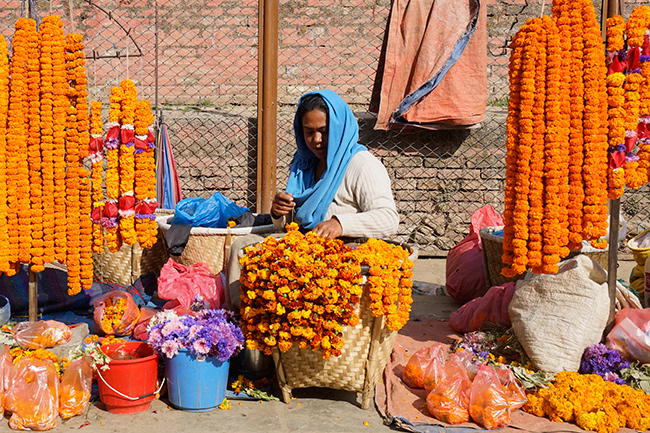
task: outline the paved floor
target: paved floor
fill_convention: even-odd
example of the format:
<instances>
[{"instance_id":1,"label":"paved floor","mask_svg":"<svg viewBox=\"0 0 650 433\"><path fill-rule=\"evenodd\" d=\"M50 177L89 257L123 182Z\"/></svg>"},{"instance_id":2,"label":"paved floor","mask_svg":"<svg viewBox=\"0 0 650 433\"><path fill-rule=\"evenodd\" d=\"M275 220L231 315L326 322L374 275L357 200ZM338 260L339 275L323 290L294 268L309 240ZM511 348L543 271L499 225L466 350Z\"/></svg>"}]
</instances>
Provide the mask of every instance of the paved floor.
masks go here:
<instances>
[{"instance_id":1,"label":"paved floor","mask_svg":"<svg viewBox=\"0 0 650 433\"><path fill-rule=\"evenodd\" d=\"M65 421L59 420L58 430L79 430L83 433L110 432L134 432L143 433L178 432L279 433L291 432L324 433L388 432L395 430L385 425L373 405L368 411L360 408L360 396L353 392L318 389L294 390L294 399L289 405L281 402L232 401L232 408L228 410L215 410L200 414L170 409L164 400L155 400L149 410L138 414L116 415L107 412L100 401L91 405L86 415L75 417ZM418 259L415 263L414 273L416 282L412 318L425 317L446 318L459 307L450 297L444 295L445 268L443 259ZM619 268L619 278L626 279L635 263L623 262ZM0 432L10 431L6 420L0 423Z\"/></svg>"}]
</instances>

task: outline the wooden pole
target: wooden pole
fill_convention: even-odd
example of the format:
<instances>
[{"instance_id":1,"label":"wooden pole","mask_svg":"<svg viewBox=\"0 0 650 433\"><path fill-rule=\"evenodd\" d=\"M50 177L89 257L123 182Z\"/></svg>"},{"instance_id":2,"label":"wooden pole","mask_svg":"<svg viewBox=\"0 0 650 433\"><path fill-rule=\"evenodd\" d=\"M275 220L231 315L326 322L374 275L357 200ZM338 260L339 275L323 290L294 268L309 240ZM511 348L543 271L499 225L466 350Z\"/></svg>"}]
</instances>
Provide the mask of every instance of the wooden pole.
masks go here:
<instances>
[{"instance_id":1,"label":"wooden pole","mask_svg":"<svg viewBox=\"0 0 650 433\"><path fill-rule=\"evenodd\" d=\"M263 18L260 22L261 30L259 37L262 43L258 49L262 56L260 63L261 87L258 83L258 88L262 88L261 105L261 125L258 123L258 137L257 212L269 212L276 187L277 151L276 153L277 139L277 67L278 45L278 0L264 0L260 3L260 7L263 11ZM258 104L260 99L258 95Z\"/></svg>"}]
</instances>

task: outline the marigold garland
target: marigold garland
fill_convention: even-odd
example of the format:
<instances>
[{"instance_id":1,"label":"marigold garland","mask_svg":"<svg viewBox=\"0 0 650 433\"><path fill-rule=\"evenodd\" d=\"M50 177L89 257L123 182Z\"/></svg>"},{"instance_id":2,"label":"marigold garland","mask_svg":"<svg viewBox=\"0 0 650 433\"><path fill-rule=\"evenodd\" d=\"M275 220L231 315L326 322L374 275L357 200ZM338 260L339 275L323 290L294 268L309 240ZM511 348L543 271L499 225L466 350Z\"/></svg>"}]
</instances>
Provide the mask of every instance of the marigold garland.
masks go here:
<instances>
[{"instance_id":1,"label":"marigold garland","mask_svg":"<svg viewBox=\"0 0 650 433\"><path fill-rule=\"evenodd\" d=\"M137 241L137 235L135 229L135 202L134 193L135 171L135 162L134 145L135 135L134 128L135 114L137 106L137 91L134 84L129 78L120 83L123 93L123 97L121 101L121 123L119 155L119 190L120 194L119 203L119 224L121 237L126 244L131 245Z\"/></svg>"},{"instance_id":2,"label":"marigold garland","mask_svg":"<svg viewBox=\"0 0 650 433\"><path fill-rule=\"evenodd\" d=\"M6 151L7 141L7 126L9 103L9 72L8 51L6 42L4 36L0 35L0 245L6 245L0 251L0 272L9 272L9 261L8 246L9 238L7 218L8 211L7 204L7 155Z\"/></svg>"},{"instance_id":3,"label":"marigold garland","mask_svg":"<svg viewBox=\"0 0 650 433\"><path fill-rule=\"evenodd\" d=\"M626 76L622 73L614 73L607 76L608 96L608 124L609 128L608 133L609 155L608 178L608 198L614 200L620 198L624 192L625 178L625 172L623 168L625 156L625 130L624 121L625 111L623 107L625 100L623 85Z\"/></svg>"},{"instance_id":4,"label":"marigold garland","mask_svg":"<svg viewBox=\"0 0 650 433\"><path fill-rule=\"evenodd\" d=\"M103 177L103 128L101 114L102 103L98 101L91 101L90 126L90 151L89 155L91 163L92 197L92 204L91 217L93 225L92 230L92 250L97 253L102 253L104 250L104 244L103 229L101 222L104 206Z\"/></svg>"},{"instance_id":5,"label":"marigold garland","mask_svg":"<svg viewBox=\"0 0 650 433\"><path fill-rule=\"evenodd\" d=\"M106 202L104 206L102 221L102 225L106 229L105 234L106 246L110 252L118 252L123 244L118 225L118 205L120 180L119 175L120 120L121 112L121 102L124 95L121 87L116 86L111 89L108 129L104 145L106 149L105 154L107 162L107 167L105 184L106 188Z\"/></svg>"},{"instance_id":6,"label":"marigold garland","mask_svg":"<svg viewBox=\"0 0 650 433\"><path fill-rule=\"evenodd\" d=\"M154 119L151 109L150 101L141 99L138 103L134 124L135 132L135 182L134 189L136 218L135 222L138 241L143 248L150 248L157 242L157 227L155 209L157 205L156 196L156 183L154 148L154 136L150 130L153 126Z\"/></svg>"},{"instance_id":7,"label":"marigold garland","mask_svg":"<svg viewBox=\"0 0 650 433\"><path fill-rule=\"evenodd\" d=\"M607 19L606 24L607 46L607 50L611 52L615 52L624 49L625 45L624 35L625 29L625 20L619 15L615 15Z\"/></svg>"}]
</instances>

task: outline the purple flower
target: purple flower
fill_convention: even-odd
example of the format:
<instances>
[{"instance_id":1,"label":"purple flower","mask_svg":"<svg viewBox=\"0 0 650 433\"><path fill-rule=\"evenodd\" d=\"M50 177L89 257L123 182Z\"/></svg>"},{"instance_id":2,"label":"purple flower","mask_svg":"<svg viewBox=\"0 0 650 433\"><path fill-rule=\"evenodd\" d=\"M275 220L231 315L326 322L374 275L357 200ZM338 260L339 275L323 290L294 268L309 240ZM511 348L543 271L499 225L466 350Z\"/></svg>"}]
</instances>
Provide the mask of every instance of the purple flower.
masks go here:
<instances>
[{"instance_id":1,"label":"purple flower","mask_svg":"<svg viewBox=\"0 0 650 433\"><path fill-rule=\"evenodd\" d=\"M621 369L630 368L630 363L622 357L620 353L613 349L608 349L604 344L595 344L587 348L583 354L580 365L579 372L585 374L597 374L601 376L606 380L617 383L626 383L619 377Z\"/></svg>"}]
</instances>

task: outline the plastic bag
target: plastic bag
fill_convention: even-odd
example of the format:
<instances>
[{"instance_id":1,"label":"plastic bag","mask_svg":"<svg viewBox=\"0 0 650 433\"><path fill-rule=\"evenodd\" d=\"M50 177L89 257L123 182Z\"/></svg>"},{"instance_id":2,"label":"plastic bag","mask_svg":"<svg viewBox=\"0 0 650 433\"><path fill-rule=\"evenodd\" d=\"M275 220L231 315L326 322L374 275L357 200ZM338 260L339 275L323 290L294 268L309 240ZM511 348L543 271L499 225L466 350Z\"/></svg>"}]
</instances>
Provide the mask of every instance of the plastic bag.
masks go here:
<instances>
[{"instance_id":1,"label":"plastic bag","mask_svg":"<svg viewBox=\"0 0 650 433\"><path fill-rule=\"evenodd\" d=\"M511 420L509 403L505 391L493 366L489 365L482 365L479 370L472 384L470 395L470 405L469 410L472 420L481 426L487 429L493 429L505 427L510 424Z\"/></svg>"},{"instance_id":2,"label":"plastic bag","mask_svg":"<svg viewBox=\"0 0 650 433\"><path fill-rule=\"evenodd\" d=\"M212 274L207 264L203 263L197 263L190 266L179 264L170 258L161 270L158 280L158 296L162 299L169 300L162 309L173 309L180 313L188 312L197 295L209 304L210 308L216 309L221 307L225 299L225 287L222 276Z\"/></svg>"},{"instance_id":3,"label":"plastic bag","mask_svg":"<svg viewBox=\"0 0 650 433\"><path fill-rule=\"evenodd\" d=\"M440 343L435 344L427 347L423 347L414 353L407 363L403 373L402 378L406 385L412 388L424 388L424 373L427 366L434 358L441 358L444 363L444 349Z\"/></svg>"},{"instance_id":4,"label":"plastic bag","mask_svg":"<svg viewBox=\"0 0 650 433\"><path fill-rule=\"evenodd\" d=\"M452 424L458 424L469 421L469 403L471 382L466 371L457 358L450 358L451 364L449 360L445 366L445 378L427 395L426 402L429 413L438 420Z\"/></svg>"},{"instance_id":5,"label":"plastic bag","mask_svg":"<svg viewBox=\"0 0 650 433\"><path fill-rule=\"evenodd\" d=\"M424 387L427 394L431 392L436 386L444 380L445 376L444 368L445 366L445 356L444 349L441 344L438 343L439 350L434 355L427 366L425 368L423 377Z\"/></svg>"},{"instance_id":6,"label":"plastic bag","mask_svg":"<svg viewBox=\"0 0 650 433\"><path fill-rule=\"evenodd\" d=\"M500 286L495 286L489 289L485 295L474 299L470 301L451 314L449 321L450 328L455 331L461 333L466 333L480 330L483 324L487 322L503 325L507 327L511 325L508 308L516 287L516 282L508 282Z\"/></svg>"},{"instance_id":7,"label":"plastic bag","mask_svg":"<svg viewBox=\"0 0 650 433\"><path fill-rule=\"evenodd\" d=\"M29 322L22 322L16 325L13 329L15 336L15 340L24 348L32 350L42 348L51 348L65 343L69 341L72 335L70 328L64 323L52 320Z\"/></svg>"},{"instance_id":8,"label":"plastic bag","mask_svg":"<svg viewBox=\"0 0 650 433\"><path fill-rule=\"evenodd\" d=\"M56 368L50 359L33 359L23 358L15 363L9 384L9 391L7 392L5 409L12 413L9 424L12 429L27 430L47 430L56 428L58 411L58 387L59 381Z\"/></svg>"},{"instance_id":9,"label":"plastic bag","mask_svg":"<svg viewBox=\"0 0 650 433\"><path fill-rule=\"evenodd\" d=\"M12 357L10 354L10 346L4 346L0 355L0 412L5 408L6 393L8 392L9 380L10 376L12 372Z\"/></svg>"},{"instance_id":10,"label":"plastic bag","mask_svg":"<svg viewBox=\"0 0 650 433\"><path fill-rule=\"evenodd\" d=\"M150 320L159 310L145 307L140 310L140 317L134 329L133 334L133 338L143 341L148 339L148 327Z\"/></svg>"},{"instance_id":11,"label":"plastic bag","mask_svg":"<svg viewBox=\"0 0 650 433\"><path fill-rule=\"evenodd\" d=\"M59 415L64 419L83 414L88 406L90 400L93 371L88 357L83 357L73 360L67 367L61 379L59 390Z\"/></svg>"},{"instance_id":12,"label":"plastic bag","mask_svg":"<svg viewBox=\"0 0 650 433\"><path fill-rule=\"evenodd\" d=\"M650 363L650 309L642 309L624 308L616 313L615 320L615 325L607 336L606 341L607 348L617 350L627 359L631 361L639 360L642 364Z\"/></svg>"},{"instance_id":13,"label":"plastic bag","mask_svg":"<svg viewBox=\"0 0 650 433\"><path fill-rule=\"evenodd\" d=\"M502 365L495 369L496 371L500 382L504 388L510 411L512 412L524 406L527 401L526 391L519 383L512 371L507 366Z\"/></svg>"},{"instance_id":14,"label":"plastic bag","mask_svg":"<svg viewBox=\"0 0 650 433\"><path fill-rule=\"evenodd\" d=\"M140 316L140 312L131 295L127 292L118 290L109 292L98 298L94 303L94 321L97 328L107 335L123 336L131 334Z\"/></svg>"},{"instance_id":15,"label":"plastic bag","mask_svg":"<svg viewBox=\"0 0 650 433\"><path fill-rule=\"evenodd\" d=\"M183 199L176 204L175 209L174 218L170 223L188 225L195 227L224 228L228 225L228 218L241 216L245 212L250 209L238 206L231 200L222 194L217 192L207 199L196 197Z\"/></svg>"},{"instance_id":16,"label":"plastic bag","mask_svg":"<svg viewBox=\"0 0 650 433\"><path fill-rule=\"evenodd\" d=\"M471 222L469 233L463 240L449 251L446 262L446 287L450 296L462 304L485 294L488 289L485 277L481 243L481 239L479 233L482 228L503 225L503 217L494 210L492 206L488 205L475 211L470 218Z\"/></svg>"}]
</instances>

